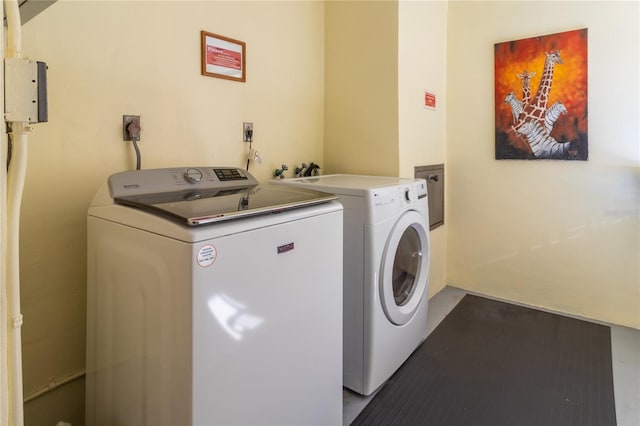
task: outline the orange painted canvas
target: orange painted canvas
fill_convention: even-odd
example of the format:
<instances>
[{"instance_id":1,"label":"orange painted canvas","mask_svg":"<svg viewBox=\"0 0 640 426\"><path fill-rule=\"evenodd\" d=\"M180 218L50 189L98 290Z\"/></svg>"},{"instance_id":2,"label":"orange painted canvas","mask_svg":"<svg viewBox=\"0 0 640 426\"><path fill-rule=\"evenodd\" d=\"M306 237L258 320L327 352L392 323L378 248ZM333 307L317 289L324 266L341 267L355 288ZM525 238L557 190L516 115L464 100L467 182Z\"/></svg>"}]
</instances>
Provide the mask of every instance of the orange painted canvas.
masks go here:
<instances>
[{"instance_id":1,"label":"orange painted canvas","mask_svg":"<svg viewBox=\"0 0 640 426\"><path fill-rule=\"evenodd\" d=\"M495 147L496 159L525 159L588 160L587 61L587 28L566 32L495 44Z\"/></svg>"}]
</instances>

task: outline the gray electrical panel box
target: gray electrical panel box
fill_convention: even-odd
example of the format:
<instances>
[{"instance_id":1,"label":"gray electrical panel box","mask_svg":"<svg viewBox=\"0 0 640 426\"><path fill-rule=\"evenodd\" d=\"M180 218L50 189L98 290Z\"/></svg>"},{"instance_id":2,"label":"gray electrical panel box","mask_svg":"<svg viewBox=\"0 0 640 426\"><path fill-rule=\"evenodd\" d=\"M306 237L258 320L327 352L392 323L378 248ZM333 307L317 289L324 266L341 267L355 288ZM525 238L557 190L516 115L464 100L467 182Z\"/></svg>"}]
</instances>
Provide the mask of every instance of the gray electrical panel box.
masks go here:
<instances>
[{"instance_id":1,"label":"gray electrical panel box","mask_svg":"<svg viewBox=\"0 0 640 426\"><path fill-rule=\"evenodd\" d=\"M47 83L47 63L11 57L4 59L5 105L5 121L12 122L38 123L48 121Z\"/></svg>"},{"instance_id":2,"label":"gray electrical panel box","mask_svg":"<svg viewBox=\"0 0 640 426\"><path fill-rule=\"evenodd\" d=\"M414 172L415 178L421 178L426 180L428 193L429 223L430 231L444 224L444 164L437 164L439 165L419 166L415 167Z\"/></svg>"}]
</instances>

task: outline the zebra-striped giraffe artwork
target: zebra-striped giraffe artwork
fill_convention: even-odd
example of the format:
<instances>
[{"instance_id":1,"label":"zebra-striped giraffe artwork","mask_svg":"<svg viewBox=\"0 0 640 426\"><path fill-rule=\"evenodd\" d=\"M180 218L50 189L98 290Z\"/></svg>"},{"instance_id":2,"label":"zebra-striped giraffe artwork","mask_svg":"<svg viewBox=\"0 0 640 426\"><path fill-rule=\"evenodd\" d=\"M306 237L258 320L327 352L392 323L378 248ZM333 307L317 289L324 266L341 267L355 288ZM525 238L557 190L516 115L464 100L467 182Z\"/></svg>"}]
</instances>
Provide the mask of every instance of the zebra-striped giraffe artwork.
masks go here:
<instances>
[{"instance_id":1,"label":"zebra-striped giraffe artwork","mask_svg":"<svg viewBox=\"0 0 640 426\"><path fill-rule=\"evenodd\" d=\"M536 72L531 72L524 70L523 72L515 75L522 81L522 92L523 96L522 103L524 104L528 104L530 100L530 84L531 78L535 76Z\"/></svg>"},{"instance_id":2,"label":"zebra-striped giraffe artwork","mask_svg":"<svg viewBox=\"0 0 640 426\"><path fill-rule=\"evenodd\" d=\"M587 69L587 29L495 44L495 83L496 159L549 159L588 160Z\"/></svg>"},{"instance_id":3,"label":"zebra-striped giraffe artwork","mask_svg":"<svg viewBox=\"0 0 640 426\"><path fill-rule=\"evenodd\" d=\"M545 127L548 133L550 133L552 129L560 114L564 114L568 113L567 109L562 102L557 101L553 104L545 111L544 120Z\"/></svg>"}]
</instances>

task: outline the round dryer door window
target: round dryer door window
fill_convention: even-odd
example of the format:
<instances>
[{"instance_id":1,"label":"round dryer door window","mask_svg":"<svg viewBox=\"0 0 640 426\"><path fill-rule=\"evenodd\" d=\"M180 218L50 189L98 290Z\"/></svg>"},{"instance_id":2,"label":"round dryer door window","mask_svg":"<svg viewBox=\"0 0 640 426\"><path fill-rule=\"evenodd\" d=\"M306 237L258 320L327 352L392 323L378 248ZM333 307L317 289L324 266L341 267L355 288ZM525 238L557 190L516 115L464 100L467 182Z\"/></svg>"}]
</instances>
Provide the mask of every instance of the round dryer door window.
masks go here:
<instances>
[{"instance_id":1,"label":"round dryer door window","mask_svg":"<svg viewBox=\"0 0 640 426\"><path fill-rule=\"evenodd\" d=\"M380 289L382 305L388 320L397 325L403 325L411 319L422 301L426 290L428 277L429 247L428 235L424 225L424 218L417 211L407 211L398 221L393 228L386 244L381 267L380 280Z\"/></svg>"}]
</instances>

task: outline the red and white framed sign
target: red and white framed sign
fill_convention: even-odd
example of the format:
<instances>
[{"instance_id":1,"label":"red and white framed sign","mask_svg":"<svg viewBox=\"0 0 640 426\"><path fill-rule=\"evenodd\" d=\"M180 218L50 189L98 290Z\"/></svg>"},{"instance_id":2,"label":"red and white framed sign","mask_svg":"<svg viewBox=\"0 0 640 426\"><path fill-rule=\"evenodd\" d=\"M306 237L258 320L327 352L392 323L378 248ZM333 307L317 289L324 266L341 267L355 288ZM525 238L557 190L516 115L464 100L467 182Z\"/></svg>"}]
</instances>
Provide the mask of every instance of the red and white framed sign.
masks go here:
<instances>
[{"instance_id":1,"label":"red and white framed sign","mask_svg":"<svg viewBox=\"0 0 640 426\"><path fill-rule=\"evenodd\" d=\"M204 31L201 31L201 71L202 75L215 77L243 82L246 82L246 43L241 41L222 36Z\"/></svg>"}]
</instances>

